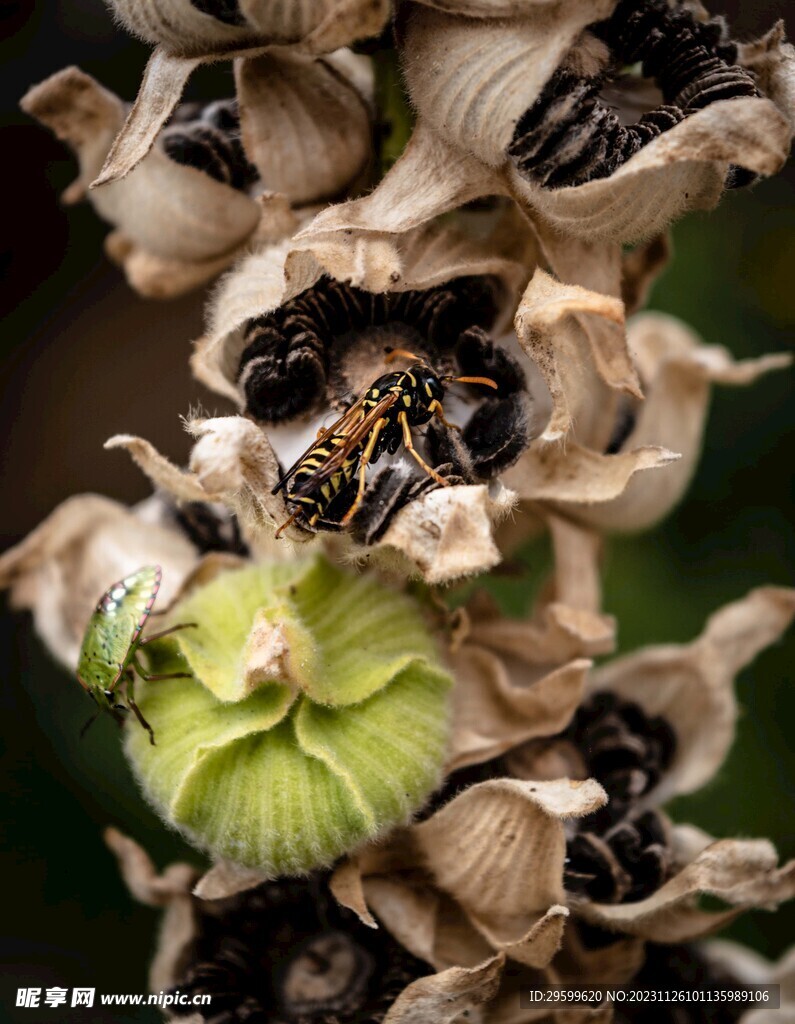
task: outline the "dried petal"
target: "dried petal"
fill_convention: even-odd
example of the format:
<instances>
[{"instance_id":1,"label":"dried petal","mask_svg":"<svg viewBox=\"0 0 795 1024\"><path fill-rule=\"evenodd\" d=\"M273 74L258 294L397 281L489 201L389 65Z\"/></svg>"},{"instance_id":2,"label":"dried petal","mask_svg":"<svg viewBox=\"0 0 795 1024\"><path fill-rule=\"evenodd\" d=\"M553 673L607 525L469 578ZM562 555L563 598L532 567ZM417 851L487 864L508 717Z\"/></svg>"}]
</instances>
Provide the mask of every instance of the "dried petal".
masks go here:
<instances>
[{"instance_id":1,"label":"dried petal","mask_svg":"<svg viewBox=\"0 0 795 1024\"><path fill-rule=\"evenodd\" d=\"M611 930L619 930L657 941L670 942L688 941L709 933L724 925L744 909L754 906L772 908L795 895L795 861L781 868L777 868L777 855L773 846L765 840L721 840L712 844L690 864L648 898L635 902L609 905L584 902L576 904L576 911L590 922ZM693 904L693 897L702 892L717 896L734 908L723 912L702 911Z\"/></svg>"},{"instance_id":2,"label":"dried petal","mask_svg":"<svg viewBox=\"0 0 795 1024\"><path fill-rule=\"evenodd\" d=\"M666 473L629 481L625 490L613 500L599 506L578 511L577 515L598 528L616 530L647 529L664 517L681 499L694 473L700 453L712 384L744 386L754 382L765 373L790 366L791 354L783 353L735 362L727 350L718 346L705 346L695 334L675 318L657 313L637 315L629 324L627 338L637 364L647 397L634 414L634 424L620 446L621 451L637 450L649 444L661 444L682 456Z\"/></svg>"},{"instance_id":3,"label":"dried petal","mask_svg":"<svg viewBox=\"0 0 795 1024\"><path fill-rule=\"evenodd\" d=\"M448 772L496 757L513 747L532 738L553 735L567 726L581 698L590 661L576 660L550 671L531 672L525 665L510 662L472 644L465 644L449 659L457 683L453 693L453 724L452 747L447 767Z\"/></svg>"},{"instance_id":4,"label":"dried petal","mask_svg":"<svg viewBox=\"0 0 795 1024\"><path fill-rule=\"evenodd\" d=\"M396 554L402 570L412 575L418 575L431 584L446 583L489 570L500 562L501 556L492 536L492 524L507 515L514 503L514 494L502 487L494 495L486 485L443 487L422 495L398 513L378 544L388 565Z\"/></svg>"},{"instance_id":5,"label":"dried petal","mask_svg":"<svg viewBox=\"0 0 795 1024\"><path fill-rule=\"evenodd\" d=\"M452 967L438 974L416 980L400 995L384 1019L384 1024L448 1024L463 1015L467 1016L491 1000L496 993L504 964L504 956L498 955L473 968Z\"/></svg>"},{"instance_id":6,"label":"dried petal","mask_svg":"<svg viewBox=\"0 0 795 1024\"><path fill-rule=\"evenodd\" d=\"M131 30L158 44L148 63L135 104L118 136L93 187L107 184L125 176L146 156L158 133L172 113L193 70L202 63L239 56L256 57L275 47L290 43L300 51L312 54L330 53L358 39L379 33L387 17L388 9L385 0L307 0L292 6L246 4L244 21L232 26L199 12L189 0L111 0L119 15Z\"/></svg>"},{"instance_id":7,"label":"dried petal","mask_svg":"<svg viewBox=\"0 0 795 1024\"><path fill-rule=\"evenodd\" d=\"M539 919L552 907L564 903L562 880L565 853L564 818L585 816L606 802L606 794L595 781L576 782L566 779L549 782L524 782L502 778L470 787L427 820L412 828L412 836L439 888L451 894L488 939L496 945L514 944L526 938Z\"/></svg>"},{"instance_id":8,"label":"dried petal","mask_svg":"<svg viewBox=\"0 0 795 1024\"><path fill-rule=\"evenodd\" d=\"M343 65L330 58L316 59L300 54L279 51L236 62L235 71L243 143L266 188L285 195L293 202L302 204L338 194L359 174L370 157L371 141L370 117L366 99L342 70ZM363 61L368 72L367 59L348 54L349 59Z\"/></svg>"},{"instance_id":9,"label":"dried petal","mask_svg":"<svg viewBox=\"0 0 795 1024\"><path fill-rule=\"evenodd\" d=\"M763 587L752 591L744 598L724 607L710 617L700 637L688 644L651 647L613 661L592 673L591 692L610 690L627 700L638 702L649 715L660 715L668 721L676 733L677 744L673 763L652 795L654 803L663 803L673 795L692 792L709 780L721 765L733 740L737 710L733 686L736 674L762 650L780 636L795 616L795 591L776 587Z\"/></svg>"},{"instance_id":10,"label":"dried petal","mask_svg":"<svg viewBox=\"0 0 795 1024\"><path fill-rule=\"evenodd\" d=\"M236 251L252 233L260 222L260 208L252 198L192 167L173 161L158 145L130 178L114 186L87 193L98 214L120 230L112 245L115 257L122 263L133 281L141 281L150 295L155 288L168 295L207 278L230 263ZM80 165L80 178L69 188L68 197L71 202L85 195L87 185L97 172L124 117L124 106L120 100L78 69L71 66L31 89L21 103L24 110L47 125L76 151ZM149 260L170 270L168 282L155 282Z\"/></svg>"},{"instance_id":11,"label":"dried petal","mask_svg":"<svg viewBox=\"0 0 795 1024\"><path fill-rule=\"evenodd\" d=\"M641 397L639 382L627 348L623 327L624 321L623 305L619 299L591 291L576 285L563 285L539 268L535 273L523 297L515 319L516 332L521 345L540 370L553 399L553 413L541 440L554 441L566 435L577 412L577 404L585 399L590 386L589 375L571 360L572 353L583 346L583 333L599 375L612 387L621 389L636 397ZM599 332L601 347L597 348L591 343L594 336L583 330L582 317L596 317L612 326Z\"/></svg>"}]
</instances>

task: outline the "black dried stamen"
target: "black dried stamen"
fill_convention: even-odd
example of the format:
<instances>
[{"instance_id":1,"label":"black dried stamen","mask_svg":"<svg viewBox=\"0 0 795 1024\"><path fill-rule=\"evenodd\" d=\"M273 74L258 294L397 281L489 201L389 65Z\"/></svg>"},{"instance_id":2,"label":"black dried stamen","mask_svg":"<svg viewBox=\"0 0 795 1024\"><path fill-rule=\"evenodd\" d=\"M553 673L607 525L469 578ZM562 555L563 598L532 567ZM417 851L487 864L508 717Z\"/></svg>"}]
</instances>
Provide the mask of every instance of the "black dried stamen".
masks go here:
<instances>
[{"instance_id":1,"label":"black dried stamen","mask_svg":"<svg viewBox=\"0 0 795 1024\"><path fill-rule=\"evenodd\" d=\"M382 928L374 932L362 925L354 914L338 906L328 895L326 876L309 879L286 879L270 882L223 901L194 902L199 933L186 957L175 989L188 997L211 996L210 1005L198 1007L198 1014L219 1024L380 1024L398 994L409 984L431 970L405 950ZM170 1011L177 1017L197 1012L196 1005L174 1005Z\"/></svg>"},{"instance_id":2,"label":"black dried stamen","mask_svg":"<svg viewBox=\"0 0 795 1024\"><path fill-rule=\"evenodd\" d=\"M243 26L246 22L239 8L238 0L189 0L190 4L199 11L210 16L223 23L234 26Z\"/></svg>"},{"instance_id":3,"label":"black dried stamen","mask_svg":"<svg viewBox=\"0 0 795 1024\"><path fill-rule=\"evenodd\" d=\"M577 185L611 175L643 146L696 111L716 101L760 95L750 73L736 64L737 47L727 38L724 23L716 19L699 24L687 8L672 9L666 0L620 0L610 18L590 27L593 34L609 46L614 67L593 78L584 78L564 68L553 74L536 101L519 120L508 153L523 176L548 188ZM642 116L635 124L622 125L617 114L599 98L611 72L640 62L643 75L656 81L663 95L663 104ZM748 183L754 176L740 168L732 168L727 183L730 187Z\"/></svg>"},{"instance_id":4,"label":"black dried stamen","mask_svg":"<svg viewBox=\"0 0 795 1024\"><path fill-rule=\"evenodd\" d=\"M234 554L246 557L250 552L242 536L237 518L222 506L201 502L188 502L169 507L175 522L197 549L200 554L219 552Z\"/></svg>"},{"instance_id":5,"label":"black dried stamen","mask_svg":"<svg viewBox=\"0 0 795 1024\"><path fill-rule=\"evenodd\" d=\"M251 320L244 326L245 347L239 363L238 384L245 397L247 412L259 421L277 424L318 407L325 397L333 350L343 336L391 324L404 325L421 335L429 355L449 353L464 330L471 326L490 327L497 314L497 294L495 280L485 277L461 277L439 287L426 290L374 294L326 277L272 313Z\"/></svg>"},{"instance_id":6,"label":"black dried stamen","mask_svg":"<svg viewBox=\"0 0 795 1024\"><path fill-rule=\"evenodd\" d=\"M258 173L255 167L249 162L241 141L238 105L234 99L214 102L196 111L190 109L191 119L176 116L175 122L165 129L162 135L163 150L175 162L196 168L212 178L237 190L243 191L257 180Z\"/></svg>"}]
</instances>

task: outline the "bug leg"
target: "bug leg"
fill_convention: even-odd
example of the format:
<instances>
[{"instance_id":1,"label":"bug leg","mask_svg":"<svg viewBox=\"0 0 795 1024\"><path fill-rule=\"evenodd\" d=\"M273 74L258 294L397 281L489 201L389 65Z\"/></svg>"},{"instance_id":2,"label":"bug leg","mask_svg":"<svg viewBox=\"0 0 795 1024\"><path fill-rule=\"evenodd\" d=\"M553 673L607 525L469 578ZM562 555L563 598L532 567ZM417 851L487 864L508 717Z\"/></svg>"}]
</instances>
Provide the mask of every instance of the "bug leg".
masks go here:
<instances>
[{"instance_id":1,"label":"bug leg","mask_svg":"<svg viewBox=\"0 0 795 1024\"><path fill-rule=\"evenodd\" d=\"M285 528L293 523L297 519L301 512L301 509L299 508L283 523L279 526L274 536L277 540Z\"/></svg>"},{"instance_id":2,"label":"bug leg","mask_svg":"<svg viewBox=\"0 0 795 1024\"><path fill-rule=\"evenodd\" d=\"M387 419L382 417L376 423L372 429L368 442L360 458L359 477L359 484L357 494L352 504L341 521L341 525L347 525L357 510L363 498L366 485L366 469L376 445L379 436L384 427L388 423Z\"/></svg>"},{"instance_id":3,"label":"bug leg","mask_svg":"<svg viewBox=\"0 0 795 1024\"><path fill-rule=\"evenodd\" d=\"M185 628L196 628L198 624L196 623L183 623L166 629L146 637L138 642L138 646L142 647L152 641L160 639L170 634Z\"/></svg>"},{"instance_id":4,"label":"bug leg","mask_svg":"<svg viewBox=\"0 0 795 1024\"><path fill-rule=\"evenodd\" d=\"M449 486L449 481L441 476L430 466L425 461L413 446L413 441L411 433L411 429L405 412L401 411L398 415L398 420L402 426L403 432L404 445L406 449L430 477L442 486Z\"/></svg>"},{"instance_id":5,"label":"bug leg","mask_svg":"<svg viewBox=\"0 0 795 1024\"><path fill-rule=\"evenodd\" d=\"M97 719L101 712L101 708L91 716L81 728L79 734L79 739L82 740L89 729Z\"/></svg>"},{"instance_id":6,"label":"bug leg","mask_svg":"<svg viewBox=\"0 0 795 1024\"><path fill-rule=\"evenodd\" d=\"M438 400L434 400L430 406L430 410L443 425L449 429L460 433L462 432L462 428L456 424L452 423L446 419L442 405Z\"/></svg>"},{"instance_id":7,"label":"bug leg","mask_svg":"<svg viewBox=\"0 0 795 1024\"><path fill-rule=\"evenodd\" d=\"M146 720L143 715L134 699L134 678L131 672L127 678L125 693L126 700L129 707L132 710L141 726L149 733L150 744L155 746L155 741L153 729ZM136 662L136 669L138 667Z\"/></svg>"}]
</instances>

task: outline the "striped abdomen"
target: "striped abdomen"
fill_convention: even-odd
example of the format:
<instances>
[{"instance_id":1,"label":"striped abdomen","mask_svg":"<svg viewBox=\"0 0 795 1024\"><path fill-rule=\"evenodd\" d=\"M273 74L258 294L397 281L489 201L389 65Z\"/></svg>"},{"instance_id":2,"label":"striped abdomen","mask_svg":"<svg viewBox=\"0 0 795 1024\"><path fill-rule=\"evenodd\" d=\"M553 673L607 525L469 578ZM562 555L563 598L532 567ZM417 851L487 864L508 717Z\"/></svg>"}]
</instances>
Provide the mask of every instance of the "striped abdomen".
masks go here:
<instances>
[{"instance_id":1,"label":"striped abdomen","mask_svg":"<svg viewBox=\"0 0 795 1024\"><path fill-rule=\"evenodd\" d=\"M288 501L300 506L304 516L310 525L314 525L318 519L323 518L330 505L350 484L356 472L363 448L362 442L354 446L336 472L329 478L319 485L312 485L312 479L323 467L339 446L348 442L348 437L344 434L336 434L327 438L309 451L294 474L286 495Z\"/></svg>"}]
</instances>

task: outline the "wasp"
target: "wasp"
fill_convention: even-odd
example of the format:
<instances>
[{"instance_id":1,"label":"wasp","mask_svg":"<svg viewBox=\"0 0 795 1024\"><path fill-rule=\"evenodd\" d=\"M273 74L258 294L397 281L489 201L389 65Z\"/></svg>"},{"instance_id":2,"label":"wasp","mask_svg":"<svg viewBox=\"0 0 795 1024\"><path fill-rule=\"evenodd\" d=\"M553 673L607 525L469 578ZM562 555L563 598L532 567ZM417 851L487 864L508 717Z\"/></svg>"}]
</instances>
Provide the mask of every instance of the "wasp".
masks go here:
<instances>
[{"instance_id":1,"label":"wasp","mask_svg":"<svg viewBox=\"0 0 795 1024\"><path fill-rule=\"evenodd\" d=\"M407 369L387 373L378 378L357 401L352 404L335 423L320 432L315 442L278 481L272 493L284 490L287 501L296 507L292 514L277 530L276 536L297 519L313 527L320 521L343 527L349 523L360 505L365 493L367 467L376 462L386 453L394 454L402 444L427 475L440 485L447 486L449 482L424 460L413 444L412 428L427 424L435 415L447 428L460 429L445 418L442 404L448 386L453 383L481 384L496 389L498 384L488 377L442 375L415 354L401 349L391 349L386 358L387 363L401 356L412 361ZM339 522L329 518L335 508L347 504L347 509ZM353 481L357 476L358 484L353 495Z\"/></svg>"}]
</instances>

